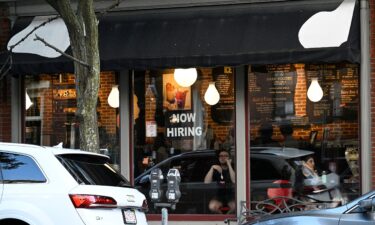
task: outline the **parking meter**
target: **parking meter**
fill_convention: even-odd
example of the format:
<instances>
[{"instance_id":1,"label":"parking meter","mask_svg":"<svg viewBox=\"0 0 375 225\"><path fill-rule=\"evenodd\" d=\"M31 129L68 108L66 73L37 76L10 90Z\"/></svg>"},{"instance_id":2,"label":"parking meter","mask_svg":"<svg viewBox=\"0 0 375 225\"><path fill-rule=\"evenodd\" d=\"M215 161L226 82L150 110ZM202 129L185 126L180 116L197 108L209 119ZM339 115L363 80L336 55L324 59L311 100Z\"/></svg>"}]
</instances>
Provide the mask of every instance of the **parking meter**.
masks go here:
<instances>
[{"instance_id":1,"label":"parking meter","mask_svg":"<svg viewBox=\"0 0 375 225\"><path fill-rule=\"evenodd\" d=\"M149 195L151 199L152 202L160 202L162 197L162 192L160 186L162 179L163 181L163 176L162 171L158 168L151 170L150 179L150 188Z\"/></svg>"},{"instance_id":2,"label":"parking meter","mask_svg":"<svg viewBox=\"0 0 375 225\"><path fill-rule=\"evenodd\" d=\"M166 197L168 201L169 202L176 203L178 202L180 197L181 197L181 193L179 188L180 180L181 180L179 171L177 170L179 169L170 169L168 172L167 176L168 188L166 192Z\"/></svg>"}]
</instances>

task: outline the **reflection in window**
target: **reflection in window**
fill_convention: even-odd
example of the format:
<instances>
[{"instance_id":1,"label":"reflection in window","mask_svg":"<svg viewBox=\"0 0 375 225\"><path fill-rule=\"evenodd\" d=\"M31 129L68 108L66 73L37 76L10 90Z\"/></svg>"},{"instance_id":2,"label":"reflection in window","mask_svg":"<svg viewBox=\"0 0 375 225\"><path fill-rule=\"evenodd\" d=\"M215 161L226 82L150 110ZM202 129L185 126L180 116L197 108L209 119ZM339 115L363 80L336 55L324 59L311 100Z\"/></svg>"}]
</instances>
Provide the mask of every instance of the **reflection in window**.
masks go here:
<instances>
[{"instance_id":1,"label":"reflection in window","mask_svg":"<svg viewBox=\"0 0 375 225\"><path fill-rule=\"evenodd\" d=\"M359 181L359 122L358 118L359 100L359 65L341 63L343 64L290 64L278 65L250 66L248 72L248 101L250 124L250 152L265 155L270 161L274 160L287 164L291 171L286 171L289 177L285 177L280 167L277 177L259 169L259 164L266 165L266 163L257 158L255 154L251 154L251 198L255 200L268 199L267 190L278 185L281 193L283 188L293 189L294 198L300 199L304 196L311 196L319 200L332 201L337 201L341 204L360 196ZM307 96L307 92L312 80L317 80L323 91L323 98L317 102L312 102ZM318 189L325 193L321 195L311 192ZM287 183L290 187L280 187L280 183ZM263 185L258 185L260 179L264 179ZM272 171L272 166L268 165L267 170Z\"/></svg>"},{"instance_id":2,"label":"reflection in window","mask_svg":"<svg viewBox=\"0 0 375 225\"><path fill-rule=\"evenodd\" d=\"M62 143L64 148L79 149L79 123L75 115L77 108L75 74L40 74L42 75L26 76L24 79L26 90L33 104L25 112L25 143L47 146L54 146ZM120 158L119 141L118 135L119 119L118 120L119 113L118 109L110 107L107 100L113 85L116 85L116 75L112 72L102 72L100 76L100 81L101 85L98 94L97 113L100 145L101 153L109 155L115 167L119 167Z\"/></svg>"},{"instance_id":3,"label":"reflection in window","mask_svg":"<svg viewBox=\"0 0 375 225\"><path fill-rule=\"evenodd\" d=\"M27 156L8 153L0 152L0 163L2 171L3 181L5 183L24 183L37 182L39 183L46 182L46 178L44 176L42 172L32 158Z\"/></svg>"},{"instance_id":4,"label":"reflection in window","mask_svg":"<svg viewBox=\"0 0 375 225\"><path fill-rule=\"evenodd\" d=\"M198 79L191 86L185 87L180 86L174 79L174 70L142 71L135 71L133 78L133 122L134 128L133 132L134 142L134 169L135 185L148 197L149 187L144 182L151 169L156 167L162 169L165 176L170 168L178 168L181 175L181 199L172 213L209 214L213 213L209 210L208 203L217 189L217 184L203 184L204 177L213 164L218 164L218 159L214 152L223 148L235 155L234 130L234 101L234 70L230 67L220 67L218 68L198 68ZM215 82L215 86L220 94L220 101L212 106L206 103L204 96L210 82ZM151 214L159 212L151 209Z\"/></svg>"}]
</instances>

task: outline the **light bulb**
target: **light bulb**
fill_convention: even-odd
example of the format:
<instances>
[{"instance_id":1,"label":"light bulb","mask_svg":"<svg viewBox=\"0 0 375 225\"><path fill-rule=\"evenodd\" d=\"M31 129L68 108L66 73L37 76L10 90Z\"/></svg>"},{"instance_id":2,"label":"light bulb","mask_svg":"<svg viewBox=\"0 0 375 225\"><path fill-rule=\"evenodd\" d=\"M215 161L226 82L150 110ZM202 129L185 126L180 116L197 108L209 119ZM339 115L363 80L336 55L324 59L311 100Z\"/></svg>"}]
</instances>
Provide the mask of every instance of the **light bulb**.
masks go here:
<instances>
[{"instance_id":1,"label":"light bulb","mask_svg":"<svg viewBox=\"0 0 375 225\"><path fill-rule=\"evenodd\" d=\"M214 105L218 103L220 99L220 95L218 91L215 86L215 84L214 82L210 82L208 87L205 93L204 98L207 104L212 105Z\"/></svg>"},{"instance_id":2,"label":"light bulb","mask_svg":"<svg viewBox=\"0 0 375 225\"><path fill-rule=\"evenodd\" d=\"M110 106L114 108L118 108L119 106L119 94L118 85L114 85L112 88L112 89L108 97L108 103Z\"/></svg>"},{"instance_id":3,"label":"light bulb","mask_svg":"<svg viewBox=\"0 0 375 225\"><path fill-rule=\"evenodd\" d=\"M33 104L33 103L30 98L26 90L25 93L25 107L27 111Z\"/></svg>"},{"instance_id":4,"label":"light bulb","mask_svg":"<svg viewBox=\"0 0 375 225\"><path fill-rule=\"evenodd\" d=\"M194 68L189 68L187 69L175 69L174 74L174 78L178 85L179 85L182 87L189 87L192 85L193 85L197 78L197 70Z\"/></svg>"},{"instance_id":5,"label":"light bulb","mask_svg":"<svg viewBox=\"0 0 375 225\"><path fill-rule=\"evenodd\" d=\"M309 99L309 100L313 102L317 102L321 100L323 96L323 91L321 87L318 82L318 79L313 77L309 89L308 87L307 96Z\"/></svg>"}]
</instances>

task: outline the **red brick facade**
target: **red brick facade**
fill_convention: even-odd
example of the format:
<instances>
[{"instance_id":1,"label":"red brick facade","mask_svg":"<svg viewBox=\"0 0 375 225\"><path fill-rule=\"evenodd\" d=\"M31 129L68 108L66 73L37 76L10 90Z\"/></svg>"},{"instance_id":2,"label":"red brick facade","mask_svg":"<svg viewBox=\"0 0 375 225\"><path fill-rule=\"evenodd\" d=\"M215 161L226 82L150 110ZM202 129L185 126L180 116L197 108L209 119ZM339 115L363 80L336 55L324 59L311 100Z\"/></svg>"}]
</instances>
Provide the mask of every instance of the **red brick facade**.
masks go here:
<instances>
[{"instance_id":1,"label":"red brick facade","mask_svg":"<svg viewBox=\"0 0 375 225\"><path fill-rule=\"evenodd\" d=\"M11 112L10 89L10 80L6 77L0 77L0 135L0 141L6 141L11 142ZM4 4L0 3L0 53L6 49L5 44L9 37L10 23L8 19L7 20L8 10Z\"/></svg>"},{"instance_id":2,"label":"red brick facade","mask_svg":"<svg viewBox=\"0 0 375 225\"><path fill-rule=\"evenodd\" d=\"M10 82L8 78L4 78L0 80L0 141L11 141L11 114L10 107L11 109L10 94ZM371 55L370 53L371 61L371 85L375 87L375 0L369 0L370 10L370 33ZM6 16L8 13L8 9L4 3L0 3L0 52L4 50L7 39L8 41L9 35L10 23ZM372 127L371 136L372 152L374 152L372 156L373 166L372 164L373 171L375 171L375 123L371 125ZM370 122L375 122L375 97L372 97L371 102L372 105L371 110L371 115L372 121ZM375 187L375 173L371 173L373 187ZM375 90L373 87L371 90L371 96L375 96ZM298 85L305 86L302 79ZM106 88L106 92L111 88L103 84ZM297 114L299 112L298 104L296 105ZM108 114L103 112L102 115L108 116ZM223 131L223 135L229 131Z\"/></svg>"}]
</instances>

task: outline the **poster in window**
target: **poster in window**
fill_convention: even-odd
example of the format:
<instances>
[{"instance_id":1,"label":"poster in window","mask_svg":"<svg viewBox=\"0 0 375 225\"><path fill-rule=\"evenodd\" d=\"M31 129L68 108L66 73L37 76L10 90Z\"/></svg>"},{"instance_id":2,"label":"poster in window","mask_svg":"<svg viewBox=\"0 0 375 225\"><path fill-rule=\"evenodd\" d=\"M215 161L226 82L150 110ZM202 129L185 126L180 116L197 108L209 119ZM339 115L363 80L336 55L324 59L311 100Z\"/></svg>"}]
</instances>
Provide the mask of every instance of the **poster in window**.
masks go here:
<instances>
[{"instance_id":1,"label":"poster in window","mask_svg":"<svg viewBox=\"0 0 375 225\"><path fill-rule=\"evenodd\" d=\"M191 95L191 87L183 87L177 84L178 83L174 80L174 76L171 72L171 74L163 74L163 107L169 111L174 110L191 110L192 106Z\"/></svg>"},{"instance_id":2,"label":"poster in window","mask_svg":"<svg viewBox=\"0 0 375 225\"><path fill-rule=\"evenodd\" d=\"M211 113L213 121L222 124L232 124L234 119L235 96L234 85L234 68L230 67L216 67L218 68L213 68L212 73L213 80L215 81L215 85L220 95L220 101L216 104L211 107Z\"/></svg>"},{"instance_id":3,"label":"poster in window","mask_svg":"<svg viewBox=\"0 0 375 225\"><path fill-rule=\"evenodd\" d=\"M277 117L281 118L294 116L295 112L295 104L294 100L297 80L297 74L293 65L289 64L279 65L255 66L249 70L249 99L251 107L251 118L252 122L258 123L266 121L272 121Z\"/></svg>"},{"instance_id":4,"label":"poster in window","mask_svg":"<svg viewBox=\"0 0 375 225\"><path fill-rule=\"evenodd\" d=\"M319 123L331 122L334 120L357 120L358 116L358 87L358 66L353 64L310 64L305 67L306 71L305 71L307 79L309 82L313 77L318 78L319 84L322 88L324 94L322 99L318 102L312 102L307 99L307 110L310 122ZM306 90L309 86L310 82L307 83Z\"/></svg>"},{"instance_id":5,"label":"poster in window","mask_svg":"<svg viewBox=\"0 0 375 225\"><path fill-rule=\"evenodd\" d=\"M146 121L146 137L156 137L157 135L157 126L156 121Z\"/></svg>"}]
</instances>

